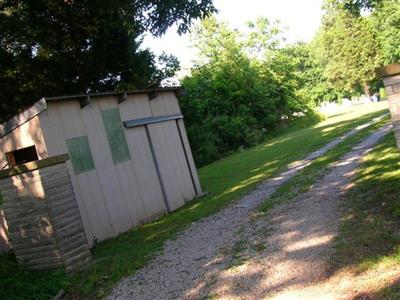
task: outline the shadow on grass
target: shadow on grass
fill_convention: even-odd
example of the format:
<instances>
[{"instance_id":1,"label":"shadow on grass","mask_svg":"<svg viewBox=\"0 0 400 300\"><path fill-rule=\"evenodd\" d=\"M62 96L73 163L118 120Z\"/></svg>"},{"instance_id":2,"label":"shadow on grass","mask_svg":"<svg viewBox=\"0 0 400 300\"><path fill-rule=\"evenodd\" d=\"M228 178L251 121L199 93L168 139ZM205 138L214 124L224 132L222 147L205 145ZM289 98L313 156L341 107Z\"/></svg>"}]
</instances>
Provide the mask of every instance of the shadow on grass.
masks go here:
<instances>
[{"instance_id":1,"label":"shadow on grass","mask_svg":"<svg viewBox=\"0 0 400 300\"><path fill-rule=\"evenodd\" d=\"M382 114L382 111L368 114L356 120L349 120L323 126L316 126L299 130L289 133L248 150L233 155L216 162L199 170L199 175L204 189L211 193L215 194L227 188L223 183L229 184L231 188L241 184L246 180L250 185L253 181L250 179L255 176L259 176L257 181L261 180L284 169L286 165L296 160L303 159L306 155L324 145L333 139L341 135L357 126L365 123L373 118ZM330 128L334 128L334 130L323 132Z\"/></svg>"},{"instance_id":2,"label":"shadow on grass","mask_svg":"<svg viewBox=\"0 0 400 300\"><path fill-rule=\"evenodd\" d=\"M28 271L19 267L14 255L11 251L7 253L2 253L0 256L0 299L14 300L37 299L51 299L62 288L66 288L67 282L65 272L61 271L38 272Z\"/></svg>"},{"instance_id":3,"label":"shadow on grass","mask_svg":"<svg viewBox=\"0 0 400 300\"><path fill-rule=\"evenodd\" d=\"M400 154L395 144L393 133L389 134L366 159L354 182L354 187L347 194L345 207L346 211L341 221L341 233L336 242L335 268L346 266L354 267L361 272L368 269L372 268L384 260L390 260L400 264Z\"/></svg>"}]
</instances>

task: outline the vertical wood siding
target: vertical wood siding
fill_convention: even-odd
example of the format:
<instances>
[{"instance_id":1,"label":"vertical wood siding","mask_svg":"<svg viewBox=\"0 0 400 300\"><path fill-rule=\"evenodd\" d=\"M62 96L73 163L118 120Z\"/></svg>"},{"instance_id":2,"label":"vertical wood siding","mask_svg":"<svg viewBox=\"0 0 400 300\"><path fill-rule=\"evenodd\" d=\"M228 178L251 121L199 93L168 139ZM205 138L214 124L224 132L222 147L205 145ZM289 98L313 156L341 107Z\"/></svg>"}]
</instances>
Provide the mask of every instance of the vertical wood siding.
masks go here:
<instances>
[{"instance_id":1,"label":"vertical wood siding","mask_svg":"<svg viewBox=\"0 0 400 300\"><path fill-rule=\"evenodd\" d=\"M72 183L74 188L81 213L86 233L89 243L93 243L95 240L113 236L118 233L114 225L111 220L109 206L103 191L102 185L97 172L98 163L97 156L93 150L97 148L97 139L95 135L91 134L89 135L86 127L88 115L89 107L85 110L80 108L79 101L65 101L48 105L48 109L40 115L42 128L48 149L49 156L59 155L68 152L66 141L69 139L84 136L88 138L90 148L92 152L95 169L75 176L71 161L67 163L71 176Z\"/></svg>"},{"instance_id":2,"label":"vertical wood siding","mask_svg":"<svg viewBox=\"0 0 400 300\"><path fill-rule=\"evenodd\" d=\"M185 201L193 199L196 194L191 178L190 170L186 159L182 141L179 132L177 122L175 120L171 121L149 125L150 131L154 141L156 150L156 154L159 159L162 175L166 182L166 187L168 195L168 199L171 203L172 209L180 207ZM171 93L163 93L156 98L149 102L153 116L159 116L180 113L179 105L175 96ZM192 157L189 146L187 156Z\"/></svg>"}]
</instances>

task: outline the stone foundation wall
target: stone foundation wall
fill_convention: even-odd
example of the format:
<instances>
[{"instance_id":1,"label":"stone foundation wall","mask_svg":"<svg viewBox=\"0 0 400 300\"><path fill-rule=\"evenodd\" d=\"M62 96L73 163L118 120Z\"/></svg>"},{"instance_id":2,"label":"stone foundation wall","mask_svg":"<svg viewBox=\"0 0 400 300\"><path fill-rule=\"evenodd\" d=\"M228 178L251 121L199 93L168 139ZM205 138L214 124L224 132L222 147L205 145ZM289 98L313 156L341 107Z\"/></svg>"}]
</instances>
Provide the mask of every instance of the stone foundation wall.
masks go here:
<instances>
[{"instance_id":1,"label":"stone foundation wall","mask_svg":"<svg viewBox=\"0 0 400 300\"><path fill-rule=\"evenodd\" d=\"M4 202L2 206L8 226L8 233L12 247L20 264L30 269L42 270L63 267L68 271L72 271L84 265L90 258L90 253L83 227L80 214L65 161L68 156L64 155L29 163L0 172L0 189Z\"/></svg>"}]
</instances>

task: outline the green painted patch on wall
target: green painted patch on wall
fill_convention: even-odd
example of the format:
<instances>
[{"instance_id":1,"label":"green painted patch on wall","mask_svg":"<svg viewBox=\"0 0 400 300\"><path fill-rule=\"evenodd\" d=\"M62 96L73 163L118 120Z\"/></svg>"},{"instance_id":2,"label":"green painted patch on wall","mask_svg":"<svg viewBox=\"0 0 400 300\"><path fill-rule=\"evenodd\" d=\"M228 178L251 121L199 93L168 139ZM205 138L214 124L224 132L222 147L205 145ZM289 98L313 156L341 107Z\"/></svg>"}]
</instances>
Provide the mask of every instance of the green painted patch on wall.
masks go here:
<instances>
[{"instance_id":1,"label":"green painted patch on wall","mask_svg":"<svg viewBox=\"0 0 400 300\"><path fill-rule=\"evenodd\" d=\"M102 117L108 141L110 147L113 160L115 164L127 161L131 159L129 150L122 125L122 124L118 108L102 111Z\"/></svg>"},{"instance_id":2,"label":"green painted patch on wall","mask_svg":"<svg viewBox=\"0 0 400 300\"><path fill-rule=\"evenodd\" d=\"M81 137L77 137L66 140L68 150L75 174L78 175L89 171L95 168L92 155L87 137L82 135Z\"/></svg>"}]
</instances>

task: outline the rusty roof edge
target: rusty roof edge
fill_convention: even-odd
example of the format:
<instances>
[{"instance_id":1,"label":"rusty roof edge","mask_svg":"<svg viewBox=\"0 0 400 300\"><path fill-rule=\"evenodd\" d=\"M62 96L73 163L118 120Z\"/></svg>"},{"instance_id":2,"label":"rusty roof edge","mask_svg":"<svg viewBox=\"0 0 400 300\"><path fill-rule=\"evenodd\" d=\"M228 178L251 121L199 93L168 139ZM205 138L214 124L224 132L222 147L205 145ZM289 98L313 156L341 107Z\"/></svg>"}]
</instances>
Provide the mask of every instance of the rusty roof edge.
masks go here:
<instances>
[{"instance_id":1,"label":"rusty roof edge","mask_svg":"<svg viewBox=\"0 0 400 300\"><path fill-rule=\"evenodd\" d=\"M17 128L30 120L39 114L43 111L47 109L47 104L45 98L42 98L31 106L2 124L0 124L0 138L2 138Z\"/></svg>"},{"instance_id":2,"label":"rusty roof edge","mask_svg":"<svg viewBox=\"0 0 400 300\"><path fill-rule=\"evenodd\" d=\"M175 87L154 88L152 89L142 89L126 91L103 92L101 93L91 93L85 94L69 95L52 97L48 97L44 98L49 102L54 101L73 100L76 99L80 99L88 97L92 98L96 97L113 96L117 96L127 94L146 94L150 93L167 92L173 91L176 92L182 90L182 86L177 86Z\"/></svg>"}]
</instances>

